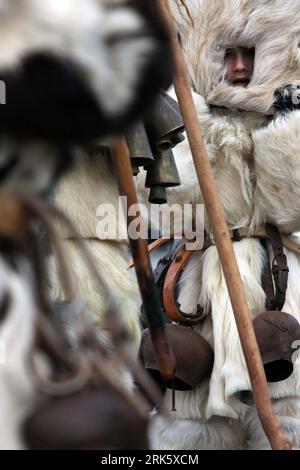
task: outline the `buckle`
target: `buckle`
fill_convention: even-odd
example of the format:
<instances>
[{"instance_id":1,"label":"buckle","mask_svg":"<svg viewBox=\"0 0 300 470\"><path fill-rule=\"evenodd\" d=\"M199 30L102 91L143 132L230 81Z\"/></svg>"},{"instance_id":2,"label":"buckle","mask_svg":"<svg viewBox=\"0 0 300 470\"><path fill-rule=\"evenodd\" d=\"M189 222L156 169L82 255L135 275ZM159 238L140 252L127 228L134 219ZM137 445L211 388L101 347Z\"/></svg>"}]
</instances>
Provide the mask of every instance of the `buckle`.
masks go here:
<instances>
[{"instance_id":1,"label":"buckle","mask_svg":"<svg viewBox=\"0 0 300 470\"><path fill-rule=\"evenodd\" d=\"M288 278L289 269L287 265L286 255L282 255L279 257L274 258L272 265L272 273L274 277L277 289L282 293L284 294L285 293L287 288Z\"/></svg>"}]
</instances>

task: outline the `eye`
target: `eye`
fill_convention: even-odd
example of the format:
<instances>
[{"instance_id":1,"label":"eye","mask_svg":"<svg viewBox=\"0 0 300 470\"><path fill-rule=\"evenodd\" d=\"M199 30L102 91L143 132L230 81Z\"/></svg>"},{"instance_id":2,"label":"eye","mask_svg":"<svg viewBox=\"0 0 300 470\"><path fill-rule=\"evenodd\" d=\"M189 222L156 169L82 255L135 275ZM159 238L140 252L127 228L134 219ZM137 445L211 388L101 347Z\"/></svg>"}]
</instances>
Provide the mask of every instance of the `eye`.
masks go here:
<instances>
[{"instance_id":1,"label":"eye","mask_svg":"<svg viewBox=\"0 0 300 470\"><path fill-rule=\"evenodd\" d=\"M234 49L232 48L227 48L225 52L225 59L226 59L233 56L234 54Z\"/></svg>"},{"instance_id":2,"label":"eye","mask_svg":"<svg viewBox=\"0 0 300 470\"><path fill-rule=\"evenodd\" d=\"M244 47L243 52L245 56L253 58L255 55L255 48L245 48Z\"/></svg>"}]
</instances>

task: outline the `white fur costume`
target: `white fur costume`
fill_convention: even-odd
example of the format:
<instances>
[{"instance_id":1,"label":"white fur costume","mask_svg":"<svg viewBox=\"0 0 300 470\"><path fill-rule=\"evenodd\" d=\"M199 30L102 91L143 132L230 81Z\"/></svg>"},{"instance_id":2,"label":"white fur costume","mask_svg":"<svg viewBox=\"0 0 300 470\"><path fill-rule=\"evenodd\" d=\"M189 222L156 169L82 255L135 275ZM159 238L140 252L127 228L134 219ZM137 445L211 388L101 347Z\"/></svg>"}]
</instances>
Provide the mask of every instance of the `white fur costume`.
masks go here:
<instances>
[{"instance_id":1,"label":"white fur costume","mask_svg":"<svg viewBox=\"0 0 300 470\"><path fill-rule=\"evenodd\" d=\"M300 111L294 111L287 115L273 118L274 111L272 107L274 92L278 87L289 84L300 78L300 1L230 0L223 2L216 0L173 0L171 4L187 62L194 91L194 100L203 130L210 160L229 228L248 227L254 228L268 222L275 224L284 233L300 230L300 196L299 192L300 174ZM188 392L176 392L176 422L169 426L159 419L155 423L152 434L154 448L169 449L270 449L253 405L242 403L235 393L251 387L216 247L212 246L202 255L193 256L181 279L179 299L183 312L195 312L197 303L205 308L208 317L197 329L210 343L216 354L211 378L195 390ZM265 255L259 241L254 239L244 239L233 244L243 282L252 319L264 311L265 294L261 285L261 274ZM288 380L269 386L275 410L294 448L300 448L300 360L294 364L294 372ZM233 87L224 80L224 55L226 48L232 46L255 47L255 65L252 80L247 88ZM187 141L175 148L175 156L182 183L181 187L168 190L168 203L186 203L202 201ZM300 320L300 257L286 250L289 269L289 279L284 310ZM166 402L171 404L171 395L167 391Z\"/></svg>"}]
</instances>

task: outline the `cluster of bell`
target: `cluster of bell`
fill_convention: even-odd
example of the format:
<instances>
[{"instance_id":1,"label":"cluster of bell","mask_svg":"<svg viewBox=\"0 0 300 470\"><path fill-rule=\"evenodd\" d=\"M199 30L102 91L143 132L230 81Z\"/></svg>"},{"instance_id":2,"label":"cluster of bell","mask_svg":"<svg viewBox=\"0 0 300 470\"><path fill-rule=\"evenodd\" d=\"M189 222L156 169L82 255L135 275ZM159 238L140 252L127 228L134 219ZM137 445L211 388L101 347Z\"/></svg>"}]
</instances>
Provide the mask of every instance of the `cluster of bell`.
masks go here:
<instances>
[{"instance_id":1,"label":"cluster of bell","mask_svg":"<svg viewBox=\"0 0 300 470\"><path fill-rule=\"evenodd\" d=\"M200 385L203 380L210 376L213 367L214 355L212 348L206 340L191 327L171 323L167 323L166 328L167 335L173 350L176 362L176 371L174 380L169 382L164 381L160 373L148 328L143 332L140 350L140 358L145 368L163 391L167 388L181 391L190 390ZM261 355L267 381L270 383L283 381L289 378L293 371L294 363L298 356L298 350L300 343L300 325L296 318L286 312L273 310L264 312L256 317L253 321L254 330Z\"/></svg>"},{"instance_id":2,"label":"cluster of bell","mask_svg":"<svg viewBox=\"0 0 300 470\"><path fill-rule=\"evenodd\" d=\"M161 92L151 111L147 116L144 122L140 121L126 133L126 139L131 158L132 166L134 176L139 172L138 168L142 166L147 170L146 187L150 189L149 202L155 204L162 204L167 202L166 188L181 185L180 180L174 157L172 150L176 145L184 140L184 126L178 105L167 93Z\"/></svg>"}]
</instances>

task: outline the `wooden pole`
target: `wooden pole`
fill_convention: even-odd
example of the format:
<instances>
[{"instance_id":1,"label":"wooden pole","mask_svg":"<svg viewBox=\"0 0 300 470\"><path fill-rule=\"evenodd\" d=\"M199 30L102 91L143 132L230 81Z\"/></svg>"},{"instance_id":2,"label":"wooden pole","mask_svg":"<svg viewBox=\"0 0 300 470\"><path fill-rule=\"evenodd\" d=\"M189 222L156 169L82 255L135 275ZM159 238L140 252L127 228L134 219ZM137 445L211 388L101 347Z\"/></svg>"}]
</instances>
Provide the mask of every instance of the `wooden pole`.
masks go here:
<instances>
[{"instance_id":1,"label":"wooden pole","mask_svg":"<svg viewBox=\"0 0 300 470\"><path fill-rule=\"evenodd\" d=\"M235 319L250 377L253 395L258 413L264 430L270 442L272 449L277 450L291 450L291 444L284 434L278 419L272 409L266 378L252 322L250 317L243 285L236 259L234 253L230 236L223 209L212 173L205 144L203 139L201 127L198 119L191 92L187 68L177 37L173 23L170 8L167 0L157 0L157 8L170 32L175 64L175 89L186 130L197 174L208 216L226 281Z\"/></svg>"},{"instance_id":2,"label":"wooden pole","mask_svg":"<svg viewBox=\"0 0 300 470\"><path fill-rule=\"evenodd\" d=\"M168 381L173 379L175 374L175 360L167 340L165 329L165 324L162 315L161 303L155 283L146 240L140 237L134 241L129 235L129 241L131 246L138 282L143 304L144 311L146 315L154 348L156 353L157 362L162 376L164 380ZM132 170L128 148L124 139L118 139L113 146L112 153L114 166L119 188L120 195L127 197L127 204L128 208L138 203L137 195L132 174ZM135 217L127 215L127 228Z\"/></svg>"}]
</instances>

